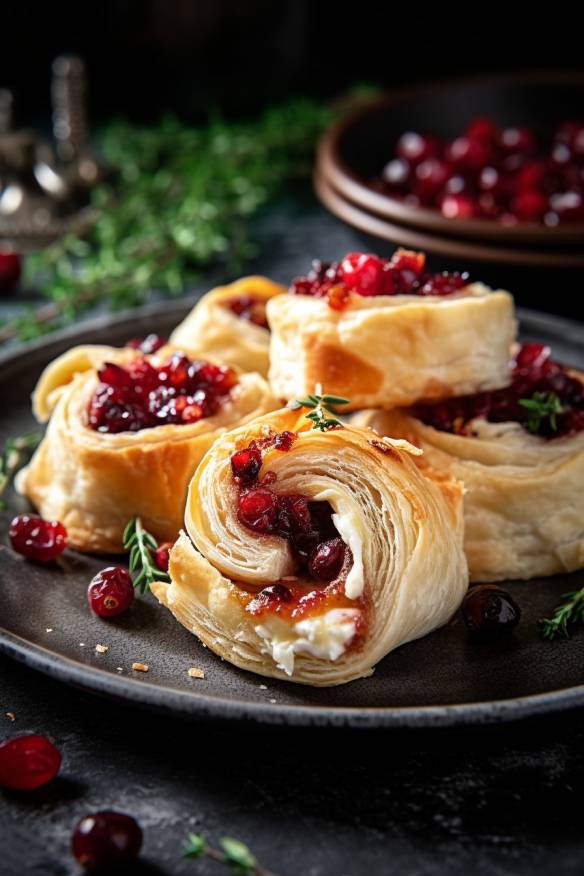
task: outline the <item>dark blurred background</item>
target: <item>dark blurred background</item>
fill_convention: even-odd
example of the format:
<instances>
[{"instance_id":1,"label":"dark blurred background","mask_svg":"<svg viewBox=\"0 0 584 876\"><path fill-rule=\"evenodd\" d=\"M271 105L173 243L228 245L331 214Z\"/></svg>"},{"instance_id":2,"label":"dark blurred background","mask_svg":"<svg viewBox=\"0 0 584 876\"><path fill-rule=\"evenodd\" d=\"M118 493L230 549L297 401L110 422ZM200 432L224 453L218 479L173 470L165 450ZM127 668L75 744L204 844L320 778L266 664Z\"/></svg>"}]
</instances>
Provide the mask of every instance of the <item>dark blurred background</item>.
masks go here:
<instances>
[{"instance_id":1,"label":"dark blurred background","mask_svg":"<svg viewBox=\"0 0 584 876\"><path fill-rule=\"evenodd\" d=\"M390 87L493 71L584 68L581 32L568 7L469 4L460 11L453 5L379 3L368 0L346 5L310 0L120 0L86 0L82 3L7 2L2 3L0 85L14 89L19 124L37 123L48 114L50 64L55 55L65 52L80 53L89 67L92 121L122 114L136 121L150 121L168 109L194 121L210 105L219 106L226 114L244 114L292 93L329 97L357 81L376 82Z\"/></svg>"}]
</instances>

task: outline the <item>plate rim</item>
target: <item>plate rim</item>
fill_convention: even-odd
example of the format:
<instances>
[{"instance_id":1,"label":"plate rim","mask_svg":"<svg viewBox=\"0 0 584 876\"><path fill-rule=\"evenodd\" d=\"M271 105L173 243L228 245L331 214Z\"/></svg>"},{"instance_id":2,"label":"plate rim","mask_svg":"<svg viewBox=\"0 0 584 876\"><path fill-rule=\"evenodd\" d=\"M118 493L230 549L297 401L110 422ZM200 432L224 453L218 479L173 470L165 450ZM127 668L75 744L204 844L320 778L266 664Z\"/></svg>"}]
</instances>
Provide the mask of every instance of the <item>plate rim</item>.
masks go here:
<instances>
[{"instance_id":1,"label":"plate rim","mask_svg":"<svg viewBox=\"0 0 584 876\"><path fill-rule=\"evenodd\" d=\"M196 720L245 721L260 725L306 727L342 727L359 729L447 727L491 724L519 720L539 715L556 713L584 705L584 684L531 695L466 703L420 706L381 706L367 707L270 704L211 696L199 692L154 684L145 679L114 675L106 670L84 664L32 642L0 626L0 653L63 683L127 704ZM16 368L33 352L60 346L68 341L106 329L112 324L112 313L107 313L0 353L0 367L12 365ZM517 319L527 330L537 332L539 325L549 333L584 344L584 324L573 319L524 308L516 308ZM170 311L177 316L190 308L197 296L172 302L156 303L142 308L118 312L114 317L116 330L121 325L135 326L136 321L153 319L163 314L168 317Z\"/></svg>"}]
</instances>

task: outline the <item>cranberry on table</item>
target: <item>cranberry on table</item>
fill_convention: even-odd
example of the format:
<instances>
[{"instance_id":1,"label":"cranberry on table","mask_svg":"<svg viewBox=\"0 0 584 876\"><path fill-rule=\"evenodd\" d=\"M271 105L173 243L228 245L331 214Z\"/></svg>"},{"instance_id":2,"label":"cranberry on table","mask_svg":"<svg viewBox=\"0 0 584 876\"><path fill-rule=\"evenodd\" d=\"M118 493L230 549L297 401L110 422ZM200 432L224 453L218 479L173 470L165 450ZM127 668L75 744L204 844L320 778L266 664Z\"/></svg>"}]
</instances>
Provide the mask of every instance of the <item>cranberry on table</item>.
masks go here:
<instances>
[{"instance_id":1,"label":"cranberry on table","mask_svg":"<svg viewBox=\"0 0 584 876\"><path fill-rule=\"evenodd\" d=\"M95 575L88 587L87 598L91 608L99 617L113 617L124 613L130 606L134 598L134 589L131 576L127 569L119 566L115 567L111 566L104 569Z\"/></svg>"},{"instance_id":2,"label":"cranberry on table","mask_svg":"<svg viewBox=\"0 0 584 876\"><path fill-rule=\"evenodd\" d=\"M20 515L12 519L9 530L9 537L13 550L31 560L43 563L53 562L62 554L67 545L67 530L59 521L50 521L34 515Z\"/></svg>"},{"instance_id":3,"label":"cranberry on table","mask_svg":"<svg viewBox=\"0 0 584 876\"><path fill-rule=\"evenodd\" d=\"M106 873L132 863L137 859L141 849L143 838L142 830L136 820L129 815L109 810L103 810L85 816L77 823L72 836L71 847L74 856L87 873Z\"/></svg>"},{"instance_id":4,"label":"cranberry on table","mask_svg":"<svg viewBox=\"0 0 584 876\"><path fill-rule=\"evenodd\" d=\"M43 786L53 779L58 774L61 764L61 753L44 735L31 735L14 736L0 744L0 787L17 790L33 790Z\"/></svg>"},{"instance_id":5,"label":"cranberry on table","mask_svg":"<svg viewBox=\"0 0 584 876\"><path fill-rule=\"evenodd\" d=\"M10 252L0 252L0 292L12 292L17 286L21 277L22 264L20 255Z\"/></svg>"},{"instance_id":6,"label":"cranberry on table","mask_svg":"<svg viewBox=\"0 0 584 876\"><path fill-rule=\"evenodd\" d=\"M464 598L462 605L463 618L470 633L478 638L490 639L502 637L511 634L519 622L521 614L519 607L508 592L498 585L489 583L472 586Z\"/></svg>"}]
</instances>

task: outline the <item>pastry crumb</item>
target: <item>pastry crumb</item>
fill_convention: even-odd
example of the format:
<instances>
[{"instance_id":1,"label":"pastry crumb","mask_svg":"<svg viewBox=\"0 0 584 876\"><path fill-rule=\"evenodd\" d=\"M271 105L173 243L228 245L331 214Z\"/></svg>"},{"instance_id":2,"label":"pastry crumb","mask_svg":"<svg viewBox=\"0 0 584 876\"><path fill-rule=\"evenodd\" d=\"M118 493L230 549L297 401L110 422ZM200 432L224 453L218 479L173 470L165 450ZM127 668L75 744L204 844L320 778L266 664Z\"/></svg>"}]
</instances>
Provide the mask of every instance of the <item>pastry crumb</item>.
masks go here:
<instances>
[{"instance_id":1,"label":"pastry crumb","mask_svg":"<svg viewBox=\"0 0 584 876\"><path fill-rule=\"evenodd\" d=\"M85 643L84 642L80 642L79 645L81 647L85 647Z\"/></svg>"},{"instance_id":2,"label":"pastry crumb","mask_svg":"<svg viewBox=\"0 0 584 876\"><path fill-rule=\"evenodd\" d=\"M267 685L263 684L260 684L259 687L260 690L268 690Z\"/></svg>"},{"instance_id":3,"label":"pastry crumb","mask_svg":"<svg viewBox=\"0 0 584 876\"><path fill-rule=\"evenodd\" d=\"M100 653L101 654L107 653L108 649L109 651L109 646L104 644L96 644L95 648L96 652Z\"/></svg>"},{"instance_id":4,"label":"pastry crumb","mask_svg":"<svg viewBox=\"0 0 584 876\"><path fill-rule=\"evenodd\" d=\"M123 672L123 667L116 667L116 671L121 672Z\"/></svg>"},{"instance_id":5,"label":"pastry crumb","mask_svg":"<svg viewBox=\"0 0 584 876\"><path fill-rule=\"evenodd\" d=\"M148 672L149 668L148 664L143 663L139 662L133 662L132 665L132 669L136 671L144 672Z\"/></svg>"},{"instance_id":6,"label":"pastry crumb","mask_svg":"<svg viewBox=\"0 0 584 876\"><path fill-rule=\"evenodd\" d=\"M53 632L53 628L46 628L46 632L48 633Z\"/></svg>"},{"instance_id":7,"label":"pastry crumb","mask_svg":"<svg viewBox=\"0 0 584 876\"><path fill-rule=\"evenodd\" d=\"M12 722L14 722L16 719L16 714L13 712L9 711L5 713L7 718Z\"/></svg>"},{"instance_id":8,"label":"pastry crumb","mask_svg":"<svg viewBox=\"0 0 584 876\"><path fill-rule=\"evenodd\" d=\"M188 669L188 674L190 678L205 679L205 672L201 669L196 667L192 667Z\"/></svg>"},{"instance_id":9,"label":"pastry crumb","mask_svg":"<svg viewBox=\"0 0 584 876\"><path fill-rule=\"evenodd\" d=\"M278 701L274 698L270 698L269 701L272 704L276 704L277 702Z\"/></svg>"}]
</instances>

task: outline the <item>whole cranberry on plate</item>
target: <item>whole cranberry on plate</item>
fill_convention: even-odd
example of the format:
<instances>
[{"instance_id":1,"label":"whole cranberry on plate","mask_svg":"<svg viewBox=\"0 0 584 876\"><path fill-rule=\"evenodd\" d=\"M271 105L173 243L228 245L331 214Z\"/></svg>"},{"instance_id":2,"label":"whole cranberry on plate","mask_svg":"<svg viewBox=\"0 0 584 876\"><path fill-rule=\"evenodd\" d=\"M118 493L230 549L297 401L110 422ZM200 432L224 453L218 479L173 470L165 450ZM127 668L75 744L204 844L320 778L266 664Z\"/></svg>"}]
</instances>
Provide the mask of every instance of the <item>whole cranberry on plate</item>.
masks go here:
<instances>
[{"instance_id":1,"label":"whole cranberry on plate","mask_svg":"<svg viewBox=\"0 0 584 876\"><path fill-rule=\"evenodd\" d=\"M484 639L494 639L509 635L515 628L519 622L521 614L519 607L508 592L498 585L490 583L486 583L472 586L464 598L462 605L462 613L467 627L472 635Z\"/></svg>"},{"instance_id":2,"label":"whole cranberry on plate","mask_svg":"<svg viewBox=\"0 0 584 876\"><path fill-rule=\"evenodd\" d=\"M57 748L43 735L27 734L17 736L0 743L0 787L17 790L34 790L46 784L56 776L61 766L61 755Z\"/></svg>"},{"instance_id":3,"label":"whole cranberry on plate","mask_svg":"<svg viewBox=\"0 0 584 876\"><path fill-rule=\"evenodd\" d=\"M113 617L124 613L130 606L134 598L134 589L131 576L126 568L118 566L105 568L96 574L88 586L87 597L90 606L94 613L101 617Z\"/></svg>"},{"instance_id":4,"label":"whole cranberry on plate","mask_svg":"<svg viewBox=\"0 0 584 876\"><path fill-rule=\"evenodd\" d=\"M73 855L86 872L92 874L96 873L123 872L122 868L133 863L137 859L142 845L143 835L141 828L134 818L126 814L110 810L105 810L85 815L76 825L72 835L71 846Z\"/></svg>"},{"instance_id":5,"label":"whole cranberry on plate","mask_svg":"<svg viewBox=\"0 0 584 876\"><path fill-rule=\"evenodd\" d=\"M9 530L9 537L13 550L31 560L43 563L53 562L62 554L67 545L67 530L60 521L50 521L34 515L20 515L12 519Z\"/></svg>"},{"instance_id":6,"label":"whole cranberry on plate","mask_svg":"<svg viewBox=\"0 0 584 876\"><path fill-rule=\"evenodd\" d=\"M20 255L10 252L4 252L0 251L0 293L7 292L12 292L18 285L21 275L22 267L22 263Z\"/></svg>"}]
</instances>

